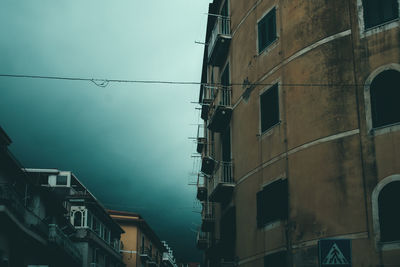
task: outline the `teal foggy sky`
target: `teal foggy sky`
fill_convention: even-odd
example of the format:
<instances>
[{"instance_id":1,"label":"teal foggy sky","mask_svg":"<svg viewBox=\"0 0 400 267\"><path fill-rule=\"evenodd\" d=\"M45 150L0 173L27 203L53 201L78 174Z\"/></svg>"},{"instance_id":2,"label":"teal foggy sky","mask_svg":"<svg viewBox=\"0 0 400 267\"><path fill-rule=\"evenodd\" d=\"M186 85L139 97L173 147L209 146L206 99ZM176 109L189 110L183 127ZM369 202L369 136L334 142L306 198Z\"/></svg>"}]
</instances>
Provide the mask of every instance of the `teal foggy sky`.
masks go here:
<instances>
[{"instance_id":1,"label":"teal foggy sky","mask_svg":"<svg viewBox=\"0 0 400 267\"><path fill-rule=\"evenodd\" d=\"M55 168L73 171L77 176L107 208L126 210L141 213L160 237L170 243L178 258L186 260L200 259L195 247L195 231L200 222L200 215L194 210L195 188L188 186L189 175L192 170L193 160L190 156L195 150L194 145L188 138L195 135L198 112L190 102L198 99L198 85L125 84L113 82L103 89L89 82L10 78L0 77L0 124L14 141L10 149L24 167L43 168ZM102 1L0 0L0 74L19 74L114 79L191 81L200 81L203 47L193 42L204 40L208 0L152 0L142 1L136 0Z\"/></svg>"}]
</instances>

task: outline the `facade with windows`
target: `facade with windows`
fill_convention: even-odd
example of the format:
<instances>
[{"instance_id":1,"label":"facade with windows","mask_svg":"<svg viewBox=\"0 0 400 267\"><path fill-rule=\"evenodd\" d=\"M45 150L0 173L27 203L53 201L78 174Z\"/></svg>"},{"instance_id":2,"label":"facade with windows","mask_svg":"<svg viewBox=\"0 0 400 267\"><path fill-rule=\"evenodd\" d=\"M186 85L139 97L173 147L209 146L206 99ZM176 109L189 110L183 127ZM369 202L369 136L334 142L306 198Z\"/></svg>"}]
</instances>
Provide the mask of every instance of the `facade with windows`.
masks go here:
<instances>
[{"instance_id":1,"label":"facade with windows","mask_svg":"<svg viewBox=\"0 0 400 267\"><path fill-rule=\"evenodd\" d=\"M4 267L21 266L45 266L49 267L58 266L63 267L82 266L82 255L70 236L75 233L75 229L65 217L69 212L69 205L64 201L56 196L52 191L42 187L37 178L24 171L21 166L8 149L11 140L0 126L0 242L0 266Z\"/></svg>"},{"instance_id":2,"label":"facade with windows","mask_svg":"<svg viewBox=\"0 0 400 267\"><path fill-rule=\"evenodd\" d=\"M202 221L197 240L198 248L203 249L207 266L316 266L325 259L319 259L318 242L324 238L351 239L351 261L354 266L392 266L400 263L400 233L397 227L400 223L395 206L399 203L400 185L400 106L397 102L400 98L400 0L285 1L281 0L214 0L209 7L199 100L204 123L203 132L199 134L197 150L202 156L197 196L202 205Z\"/></svg>"},{"instance_id":3,"label":"facade with windows","mask_svg":"<svg viewBox=\"0 0 400 267\"><path fill-rule=\"evenodd\" d=\"M125 233L120 237L125 247L121 250L123 257L123 261L126 267L146 266L163 267L161 266L170 267L174 267L176 266L172 251L168 246L165 241L161 241L155 233L146 222L139 214L125 211L108 210L108 212L113 219L121 226Z\"/></svg>"},{"instance_id":4,"label":"facade with windows","mask_svg":"<svg viewBox=\"0 0 400 267\"><path fill-rule=\"evenodd\" d=\"M124 265L120 251L122 247L120 239L121 235L124 231L109 215L104 207L76 177L71 171L62 171L55 169L27 169L24 171L31 176L45 190L51 191L57 198L62 200L68 208L68 212L65 216L74 230L68 235L82 256L81 263L83 267L120 267Z\"/></svg>"}]
</instances>

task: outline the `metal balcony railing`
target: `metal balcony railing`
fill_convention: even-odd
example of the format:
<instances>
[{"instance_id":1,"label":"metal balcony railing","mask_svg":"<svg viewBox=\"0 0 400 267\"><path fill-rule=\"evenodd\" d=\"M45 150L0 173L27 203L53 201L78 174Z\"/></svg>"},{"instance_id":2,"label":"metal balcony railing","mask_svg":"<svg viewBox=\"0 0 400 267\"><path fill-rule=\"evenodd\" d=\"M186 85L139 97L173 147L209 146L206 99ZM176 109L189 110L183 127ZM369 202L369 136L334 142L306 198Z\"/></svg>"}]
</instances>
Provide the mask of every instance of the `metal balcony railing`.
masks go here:
<instances>
[{"instance_id":1,"label":"metal balcony railing","mask_svg":"<svg viewBox=\"0 0 400 267\"><path fill-rule=\"evenodd\" d=\"M144 259L148 260L152 259L152 250L149 249L151 248L141 246L139 252L140 257L142 257Z\"/></svg>"},{"instance_id":2,"label":"metal balcony railing","mask_svg":"<svg viewBox=\"0 0 400 267\"><path fill-rule=\"evenodd\" d=\"M48 225L43 222L41 218L27 208L24 204L23 198L10 183L4 183L0 185L0 203L5 204L26 227L31 229L42 236L47 238L48 234Z\"/></svg>"},{"instance_id":3,"label":"metal balcony railing","mask_svg":"<svg viewBox=\"0 0 400 267\"><path fill-rule=\"evenodd\" d=\"M214 203L206 201L207 202L203 202L202 215L202 219L206 221L213 221L214 219Z\"/></svg>"},{"instance_id":4,"label":"metal balcony railing","mask_svg":"<svg viewBox=\"0 0 400 267\"><path fill-rule=\"evenodd\" d=\"M205 178L203 174L202 176L199 172L197 179L197 187L200 188L206 188Z\"/></svg>"},{"instance_id":5,"label":"metal balcony railing","mask_svg":"<svg viewBox=\"0 0 400 267\"><path fill-rule=\"evenodd\" d=\"M217 167L217 169L215 174L213 177L213 186L214 190L219 184L232 184L234 183L233 174L233 166L232 162L224 162L220 161Z\"/></svg>"},{"instance_id":6,"label":"metal balcony railing","mask_svg":"<svg viewBox=\"0 0 400 267\"><path fill-rule=\"evenodd\" d=\"M63 233L56 224L49 224L49 234L48 238L50 242L55 244L59 246L62 250L66 251L70 256L74 258L75 261L80 263L82 260L82 256L79 250L75 245L68 237L68 236Z\"/></svg>"},{"instance_id":7,"label":"metal balcony railing","mask_svg":"<svg viewBox=\"0 0 400 267\"><path fill-rule=\"evenodd\" d=\"M215 132L222 133L227 127L230 121L232 114L232 102L231 98L232 92L232 86L219 86L215 96L214 100L210 106L208 114L210 119L208 121L207 128Z\"/></svg>"},{"instance_id":8,"label":"metal balcony railing","mask_svg":"<svg viewBox=\"0 0 400 267\"><path fill-rule=\"evenodd\" d=\"M205 136L205 132L203 123L198 125L197 134L197 146L196 151L201 154L206 147L207 143L207 138Z\"/></svg>"},{"instance_id":9,"label":"metal balcony railing","mask_svg":"<svg viewBox=\"0 0 400 267\"><path fill-rule=\"evenodd\" d=\"M168 266L176 266L175 260L171 251L167 251L169 252L164 252L162 256L162 260L165 265Z\"/></svg>"},{"instance_id":10,"label":"metal balcony railing","mask_svg":"<svg viewBox=\"0 0 400 267\"><path fill-rule=\"evenodd\" d=\"M214 99L218 88L216 85L210 85L206 84L208 85L203 85L202 96L202 104L208 104L212 102L213 102Z\"/></svg>"},{"instance_id":11,"label":"metal balcony railing","mask_svg":"<svg viewBox=\"0 0 400 267\"><path fill-rule=\"evenodd\" d=\"M232 86L220 86L218 89L215 101L215 104L219 106L229 107L233 106L231 104L231 102Z\"/></svg>"},{"instance_id":12,"label":"metal balcony railing","mask_svg":"<svg viewBox=\"0 0 400 267\"><path fill-rule=\"evenodd\" d=\"M218 16L215 23L214 27L208 42L208 58L210 58L213 51L219 35L221 35L229 37L231 36L230 27L230 17L220 16Z\"/></svg>"},{"instance_id":13,"label":"metal balcony railing","mask_svg":"<svg viewBox=\"0 0 400 267\"><path fill-rule=\"evenodd\" d=\"M24 198L18 194L15 189L12 185L7 183L2 183L4 184L0 184L0 203L2 203L6 205L10 210L14 212L17 217L22 220L24 220L25 214L25 207L22 200Z\"/></svg>"},{"instance_id":14,"label":"metal balcony railing","mask_svg":"<svg viewBox=\"0 0 400 267\"><path fill-rule=\"evenodd\" d=\"M200 242L207 243L208 241L208 239L209 233L205 232L202 232L200 229L197 234L197 240L198 244Z\"/></svg>"},{"instance_id":15,"label":"metal balcony railing","mask_svg":"<svg viewBox=\"0 0 400 267\"><path fill-rule=\"evenodd\" d=\"M205 180L206 180L205 176L199 173L197 179L197 199L200 199L198 200L203 201L207 199L207 188Z\"/></svg>"},{"instance_id":16,"label":"metal balcony railing","mask_svg":"<svg viewBox=\"0 0 400 267\"><path fill-rule=\"evenodd\" d=\"M204 85L203 88L203 100L202 104L212 103L215 106L221 106L230 107L232 106L231 101L232 87L228 85L219 85L216 84L212 85Z\"/></svg>"}]
</instances>

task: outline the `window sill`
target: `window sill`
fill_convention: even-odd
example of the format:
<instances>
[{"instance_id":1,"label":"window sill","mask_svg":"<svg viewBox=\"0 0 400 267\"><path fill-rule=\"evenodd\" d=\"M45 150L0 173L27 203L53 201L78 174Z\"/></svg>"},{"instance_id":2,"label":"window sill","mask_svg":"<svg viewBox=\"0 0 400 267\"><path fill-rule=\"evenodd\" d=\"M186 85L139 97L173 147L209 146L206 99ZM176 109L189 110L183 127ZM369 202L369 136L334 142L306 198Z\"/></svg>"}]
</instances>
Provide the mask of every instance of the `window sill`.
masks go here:
<instances>
[{"instance_id":1,"label":"window sill","mask_svg":"<svg viewBox=\"0 0 400 267\"><path fill-rule=\"evenodd\" d=\"M394 241L392 242L378 242L378 248L383 251L394 250L400 250L400 241Z\"/></svg>"},{"instance_id":2,"label":"window sill","mask_svg":"<svg viewBox=\"0 0 400 267\"><path fill-rule=\"evenodd\" d=\"M400 131L400 122L398 123L396 123L388 125L375 128L371 129L369 133L373 136L377 136L394 132Z\"/></svg>"},{"instance_id":3,"label":"window sill","mask_svg":"<svg viewBox=\"0 0 400 267\"><path fill-rule=\"evenodd\" d=\"M378 25L360 31L361 38L363 38L379 33L390 29L395 28L400 26L400 18L396 18L396 19L388 21Z\"/></svg>"},{"instance_id":4,"label":"window sill","mask_svg":"<svg viewBox=\"0 0 400 267\"><path fill-rule=\"evenodd\" d=\"M268 223L265 225L259 228L259 229L263 231L267 231L278 228L282 225L285 225L286 220L278 220Z\"/></svg>"},{"instance_id":5,"label":"window sill","mask_svg":"<svg viewBox=\"0 0 400 267\"><path fill-rule=\"evenodd\" d=\"M270 51L276 47L279 40L279 37L277 37L277 38L264 48L263 50L259 51L257 56L259 57L265 54L269 53L269 51Z\"/></svg>"},{"instance_id":6,"label":"window sill","mask_svg":"<svg viewBox=\"0 0 400 267\"><path fill-rule=\"evenodd\" d=\"M267 136L271 135L273 133L273 129L280 125L281 123L281 121L278 122L267 129L260 134L260 137Z\"/></svg>"}]
</instances>

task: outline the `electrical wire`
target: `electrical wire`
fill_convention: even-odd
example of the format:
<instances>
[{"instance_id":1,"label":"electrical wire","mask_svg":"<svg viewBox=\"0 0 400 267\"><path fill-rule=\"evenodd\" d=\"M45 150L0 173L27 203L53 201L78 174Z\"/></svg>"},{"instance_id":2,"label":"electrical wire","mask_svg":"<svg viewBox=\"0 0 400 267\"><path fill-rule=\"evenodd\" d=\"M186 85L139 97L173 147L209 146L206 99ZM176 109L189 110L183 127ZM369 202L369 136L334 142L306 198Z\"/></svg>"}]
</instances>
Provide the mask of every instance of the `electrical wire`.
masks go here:
<instances>
[{"instance_id":1,"label":"electrical wire","mask_svg":"<svg viewBox=\"0 0 400 267\"><path fill-rule=\"evenodd\" d=\"M219 83L212 84L193 81L179 81L157 80L141 80L119 79L108 79L92 78L76 77L54 76L31 75L17 74L0 74L0 77L17 78L43 79L52 80L84 81L93 82L96 86L102 87L106 87L111 83L127 83L150 84L161 84L184 85L193 85L216 86L223 86ZM336 84L330 83L282 83L278 86L293 87L351 87L360 86L359 84L354 84L340 83ZM244 86L248 87L253 86L271 86L276 83L247 83L231 83L230 86ZM362 86L365 86L364 83Z\"/></svg>"}]
</instances>

